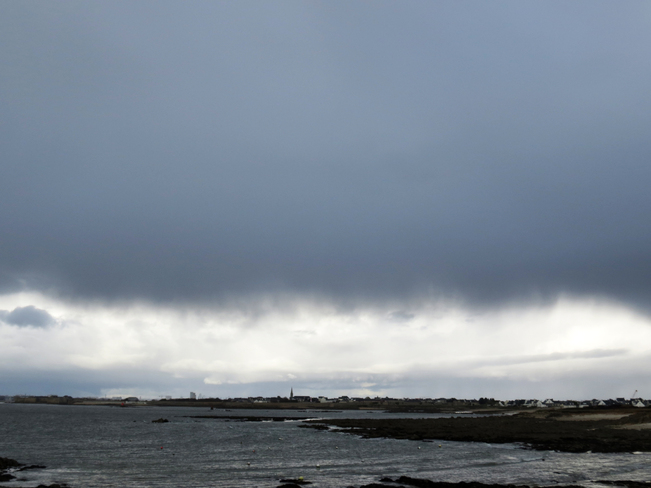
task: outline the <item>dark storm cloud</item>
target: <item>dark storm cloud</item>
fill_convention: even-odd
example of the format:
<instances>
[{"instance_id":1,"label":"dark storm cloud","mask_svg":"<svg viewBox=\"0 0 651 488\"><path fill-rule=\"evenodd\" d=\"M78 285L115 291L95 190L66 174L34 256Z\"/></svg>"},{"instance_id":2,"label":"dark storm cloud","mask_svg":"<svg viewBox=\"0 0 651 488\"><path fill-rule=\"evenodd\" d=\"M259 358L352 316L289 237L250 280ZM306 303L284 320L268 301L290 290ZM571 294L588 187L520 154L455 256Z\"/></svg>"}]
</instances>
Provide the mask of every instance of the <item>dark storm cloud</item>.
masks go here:
<instances>
[{"instance_id":1,"label":"dark storm cloud","mask_svg":"<svg viewBox=\"0 0 651 488\"><path fill-rule=\"evenodd\" d=\"M0 139L2 174L0 181L0 286L4 291L35 288L76 296L106 298L201 299L232 294L281 290L324 293L336 298L381 299L429 291L484 304L562 293L599 294L643 305L651 288L650 138L651 13L646 2L454 2L389 2L177 3L160 2L58 3L4 2L0 8Z\"/></svg>"},{"instance_id":2,"label":"dark storm cloud","mask_svg":"<svg viewBox=\"0 0 651 488\"><path fill-rule=\"evenodd\" d=\"M25 307L18 307L11 311L0 310L0 320L11 325L25 326L44 327L53 324L55 321L53 317L46 311L32 306L27 306Z\"/></svg>"}]
</instances>

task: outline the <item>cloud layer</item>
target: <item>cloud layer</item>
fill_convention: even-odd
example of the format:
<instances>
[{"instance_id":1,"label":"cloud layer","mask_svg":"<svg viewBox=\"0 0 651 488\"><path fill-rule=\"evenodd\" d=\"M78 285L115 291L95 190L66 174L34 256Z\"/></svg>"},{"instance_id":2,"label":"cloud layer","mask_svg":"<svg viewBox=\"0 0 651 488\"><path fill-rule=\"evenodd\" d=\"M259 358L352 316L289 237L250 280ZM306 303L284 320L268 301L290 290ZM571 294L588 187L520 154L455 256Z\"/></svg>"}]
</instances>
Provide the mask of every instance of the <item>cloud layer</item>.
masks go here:
<instances>
[{"instance_id":1,"label":"cloud layer","mask_svg":"<svg viewBox=\"0 0 651 488\"><path fill-rule=\"evenodd\" d=\"M261 298L249 308L184 308L142 304L101 306L64 303L35 293L5 296L0 303L30 302L51 310L57 321L50 327L25 327L0 321L0 340L3 346L0 369L9 372L4 387L20 393L19 384L47 395L55 384L72 394L123 394L187 396L190 390L213 396L285 395L289 388L311 395L432 396L519 398L523 396L578 398L626 396L649 380L651 328L648 319L617 304L594 301L559 300L551 306L509 308L477 314L452 303L414 302L408 318L397 323L391 305L346 311L321 300L286 302L283 307Z\"/></svg>"},{"instance_id":2,"label":"cloud layer","mask_svg":"<svg viewBox=\"0 0 651 488\"><path fill-rule=\"evenodd\" d=\"M11 311L0 310L0 320L11 325L25 326L44 327L50 325L54 322L53 318L47 311L39 309L31 305L24 307L18 307Z\"/></svg>"},{"instance_id":3,"label":"cloud layer","mask_svg":"<svg viewBox=\"0 0 651 488\"><path fill-rule=\"evenodd\" d=\"M0 182L1 227L0 284L7 291L26 289L55 290L68 296L106 299L199 300L280 289L325 294L332 298L369 300L431 292L485 304L568 293L603 294L643 306L649 293L650 201L645 183L651 178L649 66L649 7L643 3L501 3L499 8L455 2L415 2L407 8L386 2L364 5L287 2L272 6L198 3L190 7L172 3L39 5L17 2L2 5L1 137L3 176Z\"/></svg>"},{"instance_id":4,"label":"cloud layer","mask_svg":"<svg viewBox=\"0 0 651 488\"><path fill-rule=\"evenodd\" d=\"M138 389L155 393L196 382L216 392L274 388L291 380L298 386L343 391L497 396L490 388L556 391L558 378L586 392L599 391L613 368L626 368L626 389L649 369L640 337L645 336L651 280L651 200L649 194L651 143L651 7L645 2L564 1L475 3L460 1L394 3L288 2L153 2L0 3L0 303L0 354L14 386L52 384L78 391ZM630 324L627 338L586 304L608 311L602 316Z\"/></svg>"}]
</instances>

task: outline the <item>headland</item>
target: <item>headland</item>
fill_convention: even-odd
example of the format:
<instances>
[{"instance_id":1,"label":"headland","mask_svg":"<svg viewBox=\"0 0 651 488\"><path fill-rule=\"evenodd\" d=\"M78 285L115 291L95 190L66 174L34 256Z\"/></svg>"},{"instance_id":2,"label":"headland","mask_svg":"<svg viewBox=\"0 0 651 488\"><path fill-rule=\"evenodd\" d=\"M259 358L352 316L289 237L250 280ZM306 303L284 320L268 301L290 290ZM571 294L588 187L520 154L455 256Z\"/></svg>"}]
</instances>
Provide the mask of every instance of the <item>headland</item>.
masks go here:
<instances>
[{"instance_id":1,"label":"headland","mask_svg":"<svg viewBox=\"0 0 651 488\"><path fill-rule=\"evenodd\" d=\"M308 420L301 427L323 429L337 427L338 431L361 436L365 438L389 438L425 441L450 441L496 443L521 443L526 448L538 450L552 450L566 452L599 452L603 453L626 452L651 452L651 412L630 408L609 409L596 407L591 409L571 410L542 409L526 412L512 412L508 415L488 415L479 417L459 416L450 418L396 419L330 419Z\"/></svg>"}]
</instances>

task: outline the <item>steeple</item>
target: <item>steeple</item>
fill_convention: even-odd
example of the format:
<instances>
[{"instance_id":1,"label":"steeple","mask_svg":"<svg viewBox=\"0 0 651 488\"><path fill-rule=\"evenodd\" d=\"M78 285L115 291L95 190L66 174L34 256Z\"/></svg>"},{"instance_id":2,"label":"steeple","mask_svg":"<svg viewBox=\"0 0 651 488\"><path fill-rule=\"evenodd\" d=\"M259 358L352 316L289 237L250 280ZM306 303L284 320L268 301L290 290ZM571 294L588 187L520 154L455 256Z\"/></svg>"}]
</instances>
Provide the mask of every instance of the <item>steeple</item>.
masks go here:
<instances>
[{"instance_id":1,"label":"steeple","mask_svg":"<svg viewBox=\"0 0 651 488\"><path fill-rule=\"evenodd\" d=\"M294 395L293 394L293 386L290 391L290 399L293 399Z\"/></svg>"}]
</instances>

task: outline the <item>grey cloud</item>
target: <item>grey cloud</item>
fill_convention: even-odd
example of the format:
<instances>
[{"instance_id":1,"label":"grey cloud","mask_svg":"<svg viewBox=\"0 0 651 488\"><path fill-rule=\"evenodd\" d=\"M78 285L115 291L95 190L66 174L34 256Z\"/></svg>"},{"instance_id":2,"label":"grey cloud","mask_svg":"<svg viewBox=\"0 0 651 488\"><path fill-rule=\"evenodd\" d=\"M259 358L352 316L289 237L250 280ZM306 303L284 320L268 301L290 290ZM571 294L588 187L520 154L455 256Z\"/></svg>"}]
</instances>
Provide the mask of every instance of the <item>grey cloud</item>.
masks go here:
<instances>
[{"instance_id":1,"label":"grey cloud","mask_svg":"<svg viewBox=\"0 0 651 488\"><path fill-rule=\"evenodd\" d=\"M649 382L650 376L645 368L623 377L620 371L601 374L597 383L592 375L571 372L561 380L550 379L533 382L498 378L440 376L432 373L404 376L373 374L363 378L355 378L355 374L345 375L338 379L312 378L287 382L271 382L221 385L207 385L199 378L176 378L171 375L144 369L123 368L95 371L75 369L46 371L40 370L20 370L3 381L3 390L0 394L15 394L97 396L104 390L113 389L127 391L152 391L159 395L188 396L190 391L220 398L256 396L288 396L290 387L297 394L334 396L343 395L358 396L354 391L365 388L362 384L374 383L369 389L371 397L377 395L399 397L445 397L468 398L491 397L498 399L535 398L579 399L629 397L632 391Z\"/></svg>"},{"instance_id":2,"label":"grey cloud","mask_svg":"<svg viewBox=\"0 0 651 488\"><path fill-rule=\"evenodd\" d=\"M345 379L255 383L224 385L206 385L199 379L178 379L159 372L130 369L124 370L90 371L86 370L22 371L4 381L2 394L17 394L91 396L99 396L103 390L113 389L127 391L152 391L156 394L187 397L191 391L214 397L289 396L289 389L293 388L295 394L337 396L342 395L357 396L355 391L363 388L360 381ZM593 377L582 374L570 374L562 380L544 380L535 382L511 380L503 378L443 377L434 375L394 378L375 374L371 379L377 384L370 388L370 396L385 395L396 397L445 397L468 398L491 397L498 399L533 398L579 399L627 397L642 384L647 384L650 378L643 370L625 377L619 372L601 375L599 382L595 382Z\"/></svg>"},{"instance_id":3,"label":"grey cloud","mask_svg":"<svg viewBox=\"0 0 651 488\"><path fill-rule=\"evenodd\" d=\"M169 375L154 371L149 371L144 368L113 368L105 370L93 371L76 368L68 368L52 370L34 369L24 368L15 372L3 382L3 390L1 394L61 395L82 396L101 396L102 390L117 389L143 391L149 391L153 389L163 394L171 394L188 397L189 391L201 391L201 382L173 379Z\"/></svg>"},{"instance_id":4,"label":"grey cloud","mask_svg":"<svg viewBox=\"0 0 651 488\"><path fill-rule=\"evenodd\" d=\"M389 313L388 316L390 320L397 322L407 322L412 320L415 318L415 314L409 312L398 310L400 311L394 311Z\"/></svg>"},{"instance_id":5,"label":"grey cloud","mask_svg":"<svg viewBox=\"0 0 651 488\"><path fill-rule=\"evenodd\" d=\"M6 323L11 325L26 326L45 327L54 323L55 319L45 310L39 309L33 306L27 306L25 307L18 307L10 312L5 310L0 310L0 319Z\"/></svg>"},{"instance_id":6,"label":"grey cloud","mask_svg":"<svg viewBox=\"0 0 651 488\"><path fill-rule=\"evenodd\" d=\"M511 365L533 363L540 362L557 361L577 359L598 359L626 355L629 351L626 349L592 349L594 350L559 353L553 353L537 355L505 356L491 360L491 359L482 360L481 365Z\"/></svg>"},{"instance_id":7,"label":"grey cloud","mask_svg":"<svg viewBox=\"0 0 651 488\"><path fill-rule=\"evenodd\" d=\"M214 300L228 296L278 291L323 294L340 301L402 299L424 292L459 298L480 306L527 299L546 300L563 293L604 296L645 307L651 287L649 159L651 33L645 20L644 2L500 2L499 7L453 2L374 3L372 7L347 2L258 4L197 2L189 6L171 2L38 4L7 1L0 6L0 87L1 208L0 290L40 289L78 298L174 300Z\"/></svg>"}]
</instances>

